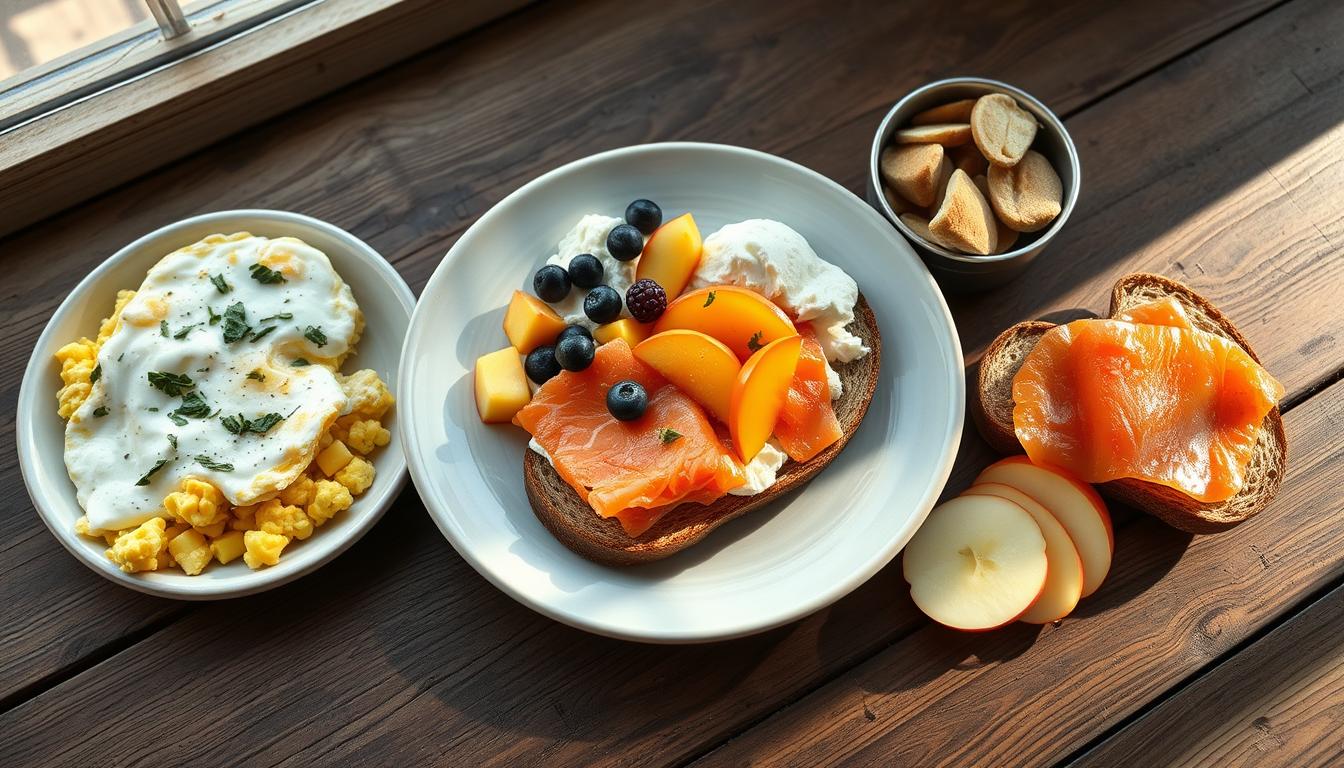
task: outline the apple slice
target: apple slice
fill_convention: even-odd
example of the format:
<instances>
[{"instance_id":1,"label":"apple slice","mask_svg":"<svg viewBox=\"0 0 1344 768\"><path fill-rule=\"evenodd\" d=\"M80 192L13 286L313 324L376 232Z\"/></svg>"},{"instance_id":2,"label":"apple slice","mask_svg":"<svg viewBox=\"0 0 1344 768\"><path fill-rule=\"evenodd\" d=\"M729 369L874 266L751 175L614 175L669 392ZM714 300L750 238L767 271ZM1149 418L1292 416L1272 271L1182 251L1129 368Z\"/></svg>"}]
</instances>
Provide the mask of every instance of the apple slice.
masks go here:
<instances>
[{"instance_id":1,"label":"apple slice","mask_svg":"<svg viewBox=\"0 0 1344 768\"><path fill-rule=\"evenodd\" d=\"M720 341L697 331L678 329L656 334L639 343L633 350L634 356L659 372L665 378L703 406L716 418L724 424L730 423L732 394L741 368L737 356Z\"/></svg>"},{"instance_id":2,"label":"apple slice","mask_svg":"<svg viewBox=\"0 0 1344 768\"><path fill-rule=\"evenodd\" d=\"M1044 589L1038 599L1018 620L1032 624L1044 624L1062 619L1075 608L1080 599L1083 582L1083 569L1076 547L1060 522L1045 508L1033 499L1015 488L998 483L982 483L967 489L963 496L994 496L1013 502L1028 512L1037 523L1045 540L1048 575Z\"/></svg>"},{"instance_id":3,"label":"apple slice","mask_svg":"<svg viewBox=\"0 0 1344 768\"><path fill-rule=\"evenodd\" d=\"M1110 568L1114 546L1114 541L1110 517L1104 502L1090 486L1075 479L1059 468L1034 465L1025 455L1006 458L986 468L976 479L974 484L1001 483L1020 490L1049 510L1065 528L1077 549L1085 573L1081 596L1086 598L1100 586Z\"/></svg>"},{"instance_id":4,"label":"apple slice","mask_svg":"<svg viewBox=\"0 0 1344 768\"><path fill-rule=\"evenodd\" d=\"M962 630L979 631L997 628L1016 620L1035 603L1045 587L1049 571L1045 537L1033 517L1020 506L997 496L968 495L956 498L937 506L904 549L903 572L915 604L928 616L943 625Z\"/></svg>"},{"instance_id":5,"label":"apple slice","mask_svg":"<svg viewBox=\"0 0 1344 768\"><path fill-rule=\"evenodd\" d=\"M802 347L802 336L794 335L771 342L759 349L741 367L731 393L729 429L733 444L743 462L750 462L761 449L772 434L792 382Z\"/></svg>"},{"instance_id":6,"label":"apple slice","mask_svg":"<svg viewBox=\"0 0 1344 768\"><path fill-rule=\"evenodd\" d=\"M702 237L691 214L687 213L662 225L651 234L643 249L636 270L636 279L652 279L662 287L670 301L679 296L700 263L702 252Z\"/></svg>"}]
</instances>

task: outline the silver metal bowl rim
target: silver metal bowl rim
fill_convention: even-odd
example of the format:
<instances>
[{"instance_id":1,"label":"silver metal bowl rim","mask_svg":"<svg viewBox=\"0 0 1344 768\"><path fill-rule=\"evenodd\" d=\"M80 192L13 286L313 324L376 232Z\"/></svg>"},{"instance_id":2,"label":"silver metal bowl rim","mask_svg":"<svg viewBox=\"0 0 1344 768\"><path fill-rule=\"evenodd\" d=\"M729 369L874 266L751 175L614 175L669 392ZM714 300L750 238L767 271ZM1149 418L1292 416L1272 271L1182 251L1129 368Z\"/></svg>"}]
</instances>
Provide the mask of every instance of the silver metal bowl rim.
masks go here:
<instances>
[{"instance_id":1,"label":"silver metal bowl rim","mask_svg":"<svg viewBox=\"0 0 1344 768\"><path fill-rule=\"evenodd\" d=\"M966 263L981 264L1010 261L1044 247L1064 225L1074 209L1081 183L1081 170L1076 147L1071 136L1061 120L1042 102L1019 88L997 80L975 77L955 77L930 82L906 94L885 115L875 135L871 150L869 183L873 185L876 201L884 214L907 238L942 257ZM892 209L883 192L883 185L880 173L880 156L892 122L905 105L913 99L929 91L955 85L981 85L1007 93L1039 110L1045 116L1047 125L1063 139L1074 183L1066 190L1061 212L1045 232L1021 247L1001 254L985 255L970 255L950 250L921 237L904 224Z\"/></svg>"}]
</instances>

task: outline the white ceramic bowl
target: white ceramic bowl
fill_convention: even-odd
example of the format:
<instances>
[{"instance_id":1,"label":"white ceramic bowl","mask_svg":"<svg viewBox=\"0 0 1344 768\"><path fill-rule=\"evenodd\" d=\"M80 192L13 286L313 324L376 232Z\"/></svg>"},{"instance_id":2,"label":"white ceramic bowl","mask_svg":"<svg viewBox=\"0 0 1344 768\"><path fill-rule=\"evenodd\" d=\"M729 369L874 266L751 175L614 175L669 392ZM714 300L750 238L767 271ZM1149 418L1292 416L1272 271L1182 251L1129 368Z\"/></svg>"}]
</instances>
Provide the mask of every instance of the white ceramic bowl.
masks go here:
<instances>
[{"instance_id":1,"label":"white ceramic bowl","mask_svg":"<svg viewBox=\"0 0 1344 768\"><path fill-rule=\"evenodd\" d=\"M535 610L576 627L619 638L672 643L724 639L758 632L807 615L845 595L888 563L919 527L946 482L960 437L964 408L963 360L951 316L931 276L900 235L873 209L839 185L797 164L756 151L712 144L674 143L639 146L602 153L552 171L519 189L482 216L451 248L422 293L403 352L399 394L402 434L413 480L433 518L461 555L499 588ZM594 211L620 217L628 202L641 196L661 204L667 219L691 210L705 235L725 224L752 217L776 218L801 232L822 257L838 264L856 279L878 318L883 338L881 383L864 422L845 451L803 490L720 528L695 547L659 563L624 569L595 565L566 549L534 518L520 473L528 435L511 425L482 425L475 410L472 371L477 356L506 346L500 323L511 291L529 285L533 273L582 214Z\"/></svg>"},{"instance_id":2,"label":"white ceramic bowl","mask_svg":"<svg viewBox=\"0 0 1344 768\"><path fill-rule=\"evenodd\" d=\"M17 441L21 470L30 495L44 523L69 551L102 576L141 592L179 599L215 599L255 593L290 581L323 565L359 539L379 518L405 484L405 455L394 423L392 443L374 454L376 481L352 506L316 531L308 540L291 542L277 565L252 572L240 559L223 566L216 563L195 577L176 570L126 574L106 558L104 541L76 535L73 525L82 514L63 462L64 421L56 414L56 393L61 384L54 352L69 340L95 335L99 321L111 311L118 289L138 288L147 272L163 255L214 233L247 231L260 236L295 236L325 252L349 286L366 317L366 328L356 355L345 364L344 371L373 368L390 386L396 387L397 361L416 299L393 267L369 246L343 230L307 216L282 211L244 210L205 214L165 226L125 246L78 283L53 316L38 341L24 375L17 407ZM392 409L388 421L399 421L398 408Z\"/></svg>"}]
</instances>

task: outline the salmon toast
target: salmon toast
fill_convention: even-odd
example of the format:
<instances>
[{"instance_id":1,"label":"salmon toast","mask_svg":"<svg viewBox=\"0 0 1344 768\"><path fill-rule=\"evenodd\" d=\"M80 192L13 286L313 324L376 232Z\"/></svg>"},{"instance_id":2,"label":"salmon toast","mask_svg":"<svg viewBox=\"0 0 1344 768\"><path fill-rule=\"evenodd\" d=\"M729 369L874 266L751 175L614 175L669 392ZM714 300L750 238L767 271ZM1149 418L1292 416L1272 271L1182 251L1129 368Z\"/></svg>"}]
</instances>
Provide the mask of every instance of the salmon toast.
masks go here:
<instances>
[{"instance_id":1,"label":"salmon toast","mask_svg":"<svg viewBox=\"0 0 1344 768\"><path fill-rule=\"evenodd\" d=\"M827 364L820 345L809 323L799 329L803 339L802 351L776 425L774 435L786 454L794 461L808 461L840 438L844 434L834 411L827 374Z\"/></svg>"}]
</instances>

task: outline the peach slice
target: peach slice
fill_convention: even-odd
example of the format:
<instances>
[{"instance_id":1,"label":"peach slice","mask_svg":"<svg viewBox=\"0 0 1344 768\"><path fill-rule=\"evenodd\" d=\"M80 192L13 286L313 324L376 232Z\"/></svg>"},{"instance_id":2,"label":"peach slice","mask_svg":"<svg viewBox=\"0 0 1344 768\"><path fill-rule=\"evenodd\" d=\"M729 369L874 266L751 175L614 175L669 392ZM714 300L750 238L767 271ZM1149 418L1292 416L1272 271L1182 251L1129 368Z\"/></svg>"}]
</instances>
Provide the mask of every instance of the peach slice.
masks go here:
<instances>
[{"instance_id":1,"label":"peach slice","mask_svg":"<svg viewBox=\"0 0 1344 768\"><path fill-rule=\"evenodd\" d=\"M597 327L593 332L594 339L599 345L607 343L618 338L624 339L629 346L633 348L649 336L651 326L642 323L632 318L623 318Z\"/></svg>"},{"instance_id":2,"label":"peach slice","mask_svg":"<svg viewBox=\"0 0 1344 768\"><path fill-rule=\"evenodd\" d=\"M1077 549L1082 564L1084 579L1081 596L1086 597L1096 591L1109 571L1114 548L1114 540L1110 517L1105 504L1090 486L1075 479L1060 469L1033 464L1024 454L1004 459L988 467L976 478L975 483L1000 483L1017 489L1038 502L1052 513L1068 532Z\"/></svg>"},{"instance_id":3,"label":"peach slice","mask_svg":"<svg viewBox=\"0 0 1344 768\"><path fill-rule=\"evenodd\" d=\"M719 340L731 349L743 363L758 350L776 340L797 334L796 329L785 313L765 297L748 289L725 285L702 288L685 294L670 303L653 328L655 334L674 329L695 330Z\"/></svg>"},{"instance_id":4,"label":"peach slice","mask_svg":"<svg viewBox=\"0 0 1344 768\"><path fill-rule=\"evenodd\" d=\"M539 346L552 343L556 337L566 326L564 320L549 306L538 298L519 290L515 290L503 320L503 328L512 346L520 353L526 354Z\"/></svg>"},{"instance_id":5,"label":"peach slice","mask_svg":"<svg viewBox=\"0 0 1344 768\"><path fill-rule=\"evenodd\" d=\"M652 279L664 289L669 300L673 300L681 294L700 262L702 250L702 237L691 214L687 213L665 223L652 233L646 243L636 269L636 279Z\"/></svg>"},{"instance_id":6,"label":"peach slice","mask_svg":"<svg viewBox=\"0 0 1344 768\"><path fill-rule=\"evenodd\" d=\"M772 434L794 375L802 347L802 336L795 335L769 342L756 352L742 365L731 392L729 428L733 443L741 459L748 463L758 453Z\"/></svg>"},{"instance_id":7,"label":"peach slice","mask_svg":"<svg viewBox=\"0 0 1344 768\"><path fill-rule=\"evenodd\" d=\"M1061 523L1045 508L1033 499L1015 488L998 483L982 483L967 489L963 495L969 496L982 495L1003 498L1020 506L1031 515L1038 525L1045 540L1048 571L1046 582L1041 594L1028 610L1017 620L1034 624L1044 624L1062 619L1075 608L1080 599L1083 582L1083 569L1076 547Z\"/></svg>"},{"instance_id":8,"label":"peach slice","mask_svg":"<svg viewBox=\"0 0 1344 768\"><path fill-rule=\"evenodd\" d=\"M633 348L634 356L651 367L701 405L720 421L726 424L730 422L732 394L742 366L733 352L721 342L699 331L674 329L650 337Z\"/></svg>"},{"instance_id":9,"label":"peach slice","mask_svg":"<svg viewBox=\"0 0 1344 768\"><path fill-rule=\"evenodd\" d=\"M1047 583L1049 567L1046 541L1035 519L1018 505L997 496L967 495L950 500L936 507L903 550L903 576L910 585L913 602L932 619L948 627L971 631L982 631L1001 627L1021 617L1038 599Z\"/></svg>"}]
</instances>

